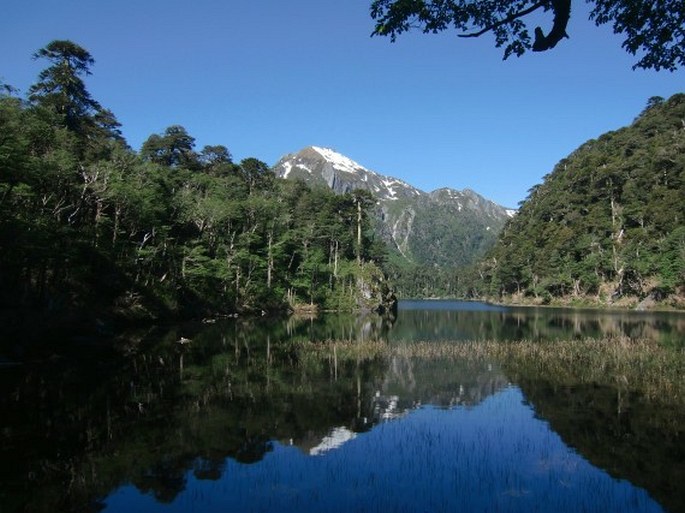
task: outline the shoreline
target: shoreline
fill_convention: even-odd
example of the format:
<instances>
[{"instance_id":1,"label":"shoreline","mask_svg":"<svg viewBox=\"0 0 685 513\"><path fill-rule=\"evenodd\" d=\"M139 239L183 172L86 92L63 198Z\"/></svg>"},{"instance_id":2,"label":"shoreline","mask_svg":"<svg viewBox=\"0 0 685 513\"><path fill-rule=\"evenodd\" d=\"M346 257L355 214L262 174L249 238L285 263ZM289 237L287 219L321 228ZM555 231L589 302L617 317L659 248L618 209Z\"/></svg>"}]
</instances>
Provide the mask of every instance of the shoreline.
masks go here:
<instances>
[{"instance_id":1,"label":"shoreline","mask_svg":"<svg viewBox=\"0 0 685 513\"><path fill-rule=\"evenodd\" d=\"M627 304L607 303L599 301L580 301L576 298L554 300L548 303L539 302L532 298L528 301L522 300L506 300L490 298L482 298L478 299L472 298L446 297L425 297L421 298L400 298L397 302L408 301L450 301L470 303L481 303L498 307L565 309L590 310L611 312L678 313L685 314L685 300L677 300L678 304L683 306L675 306L662 302L656 302L648 308L638 308L640 302Z\"/></svg>"}]
</instances>

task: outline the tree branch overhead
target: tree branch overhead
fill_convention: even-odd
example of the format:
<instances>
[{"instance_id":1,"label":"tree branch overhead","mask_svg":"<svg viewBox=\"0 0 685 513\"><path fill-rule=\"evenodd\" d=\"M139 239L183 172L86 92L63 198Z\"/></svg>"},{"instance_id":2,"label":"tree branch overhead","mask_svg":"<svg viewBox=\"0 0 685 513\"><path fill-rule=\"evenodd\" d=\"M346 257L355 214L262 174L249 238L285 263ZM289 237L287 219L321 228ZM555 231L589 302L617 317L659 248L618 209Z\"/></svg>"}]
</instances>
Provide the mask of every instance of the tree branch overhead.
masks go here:
<instances>
[{"instance_id":1,"label":"tree branch overhead","mask_svg":"<svg viewBox=\"0 0 685 513\"><path fill-rule=\"evenodd\" d=\"M571 5L571 0L552 0L552 6L554 13L554 20L552 29L546 37L541 28L536 26L535 33L535 39L532 48L534 52L546 51L555 47L559 41L570 36L565 32L570 19Z\"/></svg>"},{"instance_id":2,"label":"tree branch overhead","mask_svg":"<svg viewBox=\"0 0 685 513\"><path fill-rule=\"evenodd\" d=\"M571 0L372 0L370 8L371 17L376 21L372 35L389 36L392 42L402 33L417 28L426 33L437 33L447 30L455 30L460 38L475 38L490 32L495 36L495 47L503 47L505 59L513 53L521 57L526 51L543 52L555 48L560 41L569 37L567 30L571 14ZM685 65L685 11L682 0L666 0L660 3L649 0L587 0L592 5L589 18L596 25L610 24L614 32L624 36L623 48L632 55L640 54L634 67L657 70L664 69L672 71ZM525 21L525 17L540 9L553 12L553 24L547 33L540 25L531 30Z\"/></svg>"}]
</instances>

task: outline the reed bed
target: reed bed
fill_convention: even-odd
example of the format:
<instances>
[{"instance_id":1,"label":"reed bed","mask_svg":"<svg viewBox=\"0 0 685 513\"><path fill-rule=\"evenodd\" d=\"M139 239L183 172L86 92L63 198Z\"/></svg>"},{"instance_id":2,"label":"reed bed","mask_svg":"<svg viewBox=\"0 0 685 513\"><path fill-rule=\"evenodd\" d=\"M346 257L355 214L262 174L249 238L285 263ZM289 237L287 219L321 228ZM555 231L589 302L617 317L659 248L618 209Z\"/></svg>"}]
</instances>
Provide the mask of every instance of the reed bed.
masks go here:
<instances>
[{"instance_id":1,"label":"reed bed","mask_svg":"<svg viewBox=\"0 0 685 513\"><path fill-rule=\"evenodd\" d=\"M623 389L637 391L652 399L661 399L670 402L685 403L685 349L665 348L656 341L645 339L631 339L627 337L610 337L538 342L528 340L514 341L420 342L400 345L390 345L381 341L346 341L334 340L302 344L299 349L301 355L316 359L328 358L341 360L352 359L360 360L378 358L446 359L473 361L489 360L498 363L513 381L518 376L524 377L548 378L561 385L586 384L592 383L619 387Z\"/></svg>"}]
</instances>

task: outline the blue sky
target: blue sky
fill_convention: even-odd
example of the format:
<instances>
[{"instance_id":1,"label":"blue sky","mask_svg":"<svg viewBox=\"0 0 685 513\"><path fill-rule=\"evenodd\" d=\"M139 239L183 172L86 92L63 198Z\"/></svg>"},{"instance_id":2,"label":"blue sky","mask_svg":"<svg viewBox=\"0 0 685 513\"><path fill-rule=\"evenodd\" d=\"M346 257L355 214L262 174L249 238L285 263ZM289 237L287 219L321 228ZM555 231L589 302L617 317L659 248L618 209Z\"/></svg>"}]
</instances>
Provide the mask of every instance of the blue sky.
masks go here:
<instances>
[{"instance_id":1,"label":"blue sky","mask_svg":"<svg viewBox=\"0 0 685 513\"><path fill-rule=\"evenodd\" d=\"M571 37L552 51L503 60L490 35L464 41L447 32L439 35L405 34L394 44L385 38L369 37L374 25L368 14L369 0L111 0L4 0L0 25L0 79L25 93L47 63L30 59L33 53L53 39L70 39L87 49L97 61L86 84L94 97L117 115L129 144L137 149L148 136L176 123L184 126L200 148L206 144L224 144L237 160L253 156L273 165L280 157L309 145L330 147L379 173L395 176L427 191L442 187L470 188L505 206L515 207L558 161L588 139L630 123L652 95L667 96L685 91L685 72L632 71L636 58L626 53L609 27L596 28L587 18L587 6L577 0L568 30Z\"/></svg>"}]
</instances>

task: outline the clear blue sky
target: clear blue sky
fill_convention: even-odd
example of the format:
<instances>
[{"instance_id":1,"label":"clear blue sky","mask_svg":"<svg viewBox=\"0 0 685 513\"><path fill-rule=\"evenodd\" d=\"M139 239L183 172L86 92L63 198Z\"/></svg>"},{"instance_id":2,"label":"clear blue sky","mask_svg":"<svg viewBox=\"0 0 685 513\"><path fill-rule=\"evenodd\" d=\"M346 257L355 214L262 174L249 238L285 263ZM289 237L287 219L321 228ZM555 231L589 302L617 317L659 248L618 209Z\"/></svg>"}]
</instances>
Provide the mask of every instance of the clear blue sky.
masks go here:
<instances>
[{"instance_id":1,"label":"clear blue sky","mask_svg":"<svg viewBox=\"0 0 685 513\"><path fill-rule=\"evenodd\" d=\"M4 0L0 22L0 78L25 93L47 63L30 59L33 52L55 39L70 39L90 51L96 61L86 85L97 100L116 114L130 145L137 149L150 134L159 133L172 124L182 124L202 148L206 144L224 144L237 160L253 156L273 165L281 156L311 145L330 147L379 173L396 176L426 191L442 187L470 188L505 206L515 207L558 161L588 139L630 123L653 95L666 97L685 90L685 72L632 71L635 58L627 54L609 27L596 28L586 17L587 5L576 0L567 39L551 52L503 60L490 35L471 40L457 39L453 33L437 35L406 34L393 44L387 38L369 38L373 25L368 13L369 0Z\"/></svg>"}]
</instances>

